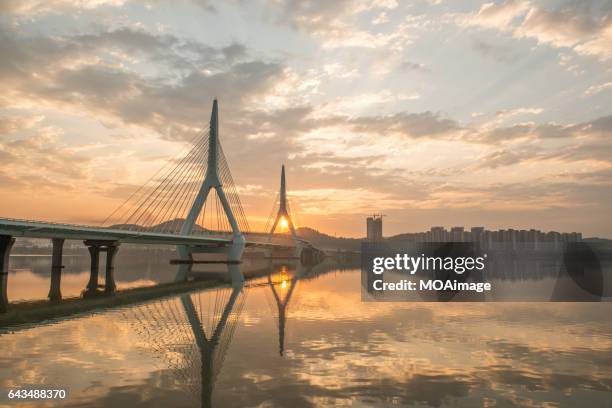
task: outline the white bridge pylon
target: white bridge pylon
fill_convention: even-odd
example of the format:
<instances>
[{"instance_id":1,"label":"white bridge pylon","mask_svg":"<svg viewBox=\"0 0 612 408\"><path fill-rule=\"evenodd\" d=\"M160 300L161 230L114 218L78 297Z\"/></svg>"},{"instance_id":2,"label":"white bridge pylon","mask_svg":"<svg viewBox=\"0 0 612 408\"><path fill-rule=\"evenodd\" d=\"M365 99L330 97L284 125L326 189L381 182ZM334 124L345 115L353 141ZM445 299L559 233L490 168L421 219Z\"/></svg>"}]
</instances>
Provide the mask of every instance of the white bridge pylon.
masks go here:
<instances>
[{"instance_id":1,"label":"white bridge pylon","mask_svg":"<svg viewBox=\"0 0 612 408\"><path fill-rule=\"evenodd\" d=\"M221 203L225 214L231 226L233 238L231 247L228 256L229 261L239 261L245 248L246 240L239 226L223 188L223 185L219 177L219 133L218 104L217 99L214 99L210 122L209 140L206 176L180 231L180 235L190 235L206 201L211 189L215 189L218 197ZM177 248L182 259L187 260L192 260L192 251L187 245L179 245Z\"/></svg>"},{"instance_id":2,"label":"white bridge pylon","mask_svg":"<svg viewBox=\"0 0 612 408\"><path fill-rule=\"evenodd\" d=\"M292 236L292 240L296 241L297 237L294 225L290 214L287 207L286 185L285 172L285 167L286 166L282 165L281 172L281 178L279 195L280 197L279 204L279 208L274 222L269 233L269 239L272 238L275 231L279 225L288 227Z\"/></svg>"}]
</instances>

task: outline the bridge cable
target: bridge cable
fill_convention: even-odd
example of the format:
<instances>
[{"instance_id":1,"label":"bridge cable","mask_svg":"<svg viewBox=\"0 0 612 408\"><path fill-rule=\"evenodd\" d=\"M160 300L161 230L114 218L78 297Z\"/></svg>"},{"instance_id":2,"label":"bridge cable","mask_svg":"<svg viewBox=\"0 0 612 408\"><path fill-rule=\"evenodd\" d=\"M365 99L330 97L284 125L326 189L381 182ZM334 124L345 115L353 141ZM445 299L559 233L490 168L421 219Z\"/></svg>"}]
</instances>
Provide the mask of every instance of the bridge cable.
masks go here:
<instances>
[{"instance_id":1,"label":"bridge cable","mask_svg":"<svg viewBox=\"0 0 612 408\"><path fill-rule=\"evenodd\" d=\"M146 218L142 220L144 225L154 227L160 215L156 213L160 205L162 205L160 212L162 211L168 203L166 197L175 192L176 188L180 185L181 179L186 171L190 171L196 163L197 159L204 144L200 144L192 150L189 159L181 167L178 171L170 175L172 178L169 177L160 184L160 188L156 196L149 200L149 204L143 213L137 218L137 224L143 215L147 214ZM179 179L178 183L174 180ZM154 208L150 210L152 206Z\"/></svg>"},{"instance_id":2,"label":"bridge cable","mask_svg":"<svg viewBox=\"0 0 612 408\"><path fill-rule=\"evenodd\" d=\"M148 204L143 208L144 203L135 211L133 216L136 216L135 222L137 225L146 214L146 218L142 220L144 223L148 223L165 196L168 194L168 187L177 176L183 173L185 169L189 168L198 156L200 151L205 145L205 139L202 139L190 152L181 163L176 166L173 172L169 173L146 198L145 201ZM153 206L153 212L150 211Z\"/></svg>"},{"instance_id":3,"label":"bridge cable","mask_svg":"<svg viewBox=\"0 0 612 408\"><path fill-rule=\"evenodd\" d=\"M272 226L272 220L276 215L275 213L277 212L280 205L279 200L279 192L277 192L275 198L273 202L272 208L267 220L264 230L265 233L269 233Z\"/></svg>"},{"instance_id":4,"label":"bridge cable","mask_svg":"<svg viewBox=\"0 0 612 408\"><path fill-rule=\"evenodd\" d=\"M165 220L165 216L175 201L179 196L178 192L183 190L185 186L187 186L195 168L197 168L199 156L202 149L200 149L200 152L196 153L191 160L177 175L178 182L172 181L173 186L169 192L165 192L164 196L160 199L151 213L155 217L151 220L149 216L144 223L151 225L149 226L154 227L160 222L163 223ZM157 208L159 207L159 203L163 203L163 205L157 213ZM166 196L170 196L170 201L166 200ZM165 230L169 225L164 225ZM175 221L177 220L171 219L170 221ZM172 222L172 224L177 224L176 222Z\"/></svg>"},{"instance_id":5,"label":"bridge cable","mask_svg":"<svg viewBox=\"0 0 612 408\"><path fill-rule=\"evenodd\" d=\"M250 230L247 217L246 216L234 181L228 164L227 159L221 146L220 145L219 153L221 161L222 166L222 174L226 181L229 186L229 193L232 199L234 206L233 211L235 211L239 222L241 223L240 229L244 232L249 232Z\"/></svg>"},{"instance_id":6,"label":"bridge cable","mask_svg":"<svg viewBox=\"0 0 612 408\"><path fill-rule=\"evenodd\" d=\"M208 149L207 146L201 150L199 155L194 162L194 166L190 169L188 177L182 184L176 193L172 194L173 198L172 198L168 207L161 217L162 221L165 219L168 213L171 217L172 223L170 223L175 229L170 231L167 227L162 231L165 232L178 233L182 227L182 222L178 223L179 219L183 218L183 223L185 217L183 217L185 201L197 194L207 166L202 165L203 156L204 158L207 153Z\"/></svg>"},{"instance_id":7,"label":"bridge cable","mask_svg":"<svg viewBox=\"0 0 612 408\"><path fill-rule=\"evenodd\" d=\"M144 214L139 212L143 207L148 200L150 202L146 208L150 208L151 202L149 199L154 195L153 201L159 194L159 190L161 186L165 185L167 181L170 177L176 173L177 169L181 168L187 162L191 160L194 152L198 150L204 142L203 138L196 145L164 178L155 188L149 195L145 197L138 207L132 213L127 219L126 224L128 224L132 221L133 217L138 216L134 222L137 224Z\"/></svg>"},{"instance_id":8,"label":"bridge cable","mask_svg":"<svg viewBox=\"0 0 612 408\"><path fill-rule=\"evenodd\" d=\"M201 165L200 171L196 173L195 181L192 182L193 186L182 195L181 199L181 203L177 210L178 213L173 214L173 218L183 218L183 223L187 216L190 209L190 204L193 204L193 202L199 193L200 190L207 171L207 165ZM201 155L200 161L205 164L205 158L208 153L208 144L203 151ZM204 201L204 206L206 203Z\"/></svg>"},{"instance_id":9,"label":"bridge cable","mask_svg":"<svg viewBox=\"0 0 612 408\"><path fill-rule=\"evenodd\" d=\"M150 182L161 173L161 172L169 167L173 161L184 154L188 151L187 147L178 153L170 160L163 166L158 170L143 184L134 191L127 199L102 221L102 226L105 226L106 224L111 218L114 215L119 211L135 196ZM199 132L190 142L188 146L193 144L200 137L203 132Z\"/></svg>"}]
</instances>

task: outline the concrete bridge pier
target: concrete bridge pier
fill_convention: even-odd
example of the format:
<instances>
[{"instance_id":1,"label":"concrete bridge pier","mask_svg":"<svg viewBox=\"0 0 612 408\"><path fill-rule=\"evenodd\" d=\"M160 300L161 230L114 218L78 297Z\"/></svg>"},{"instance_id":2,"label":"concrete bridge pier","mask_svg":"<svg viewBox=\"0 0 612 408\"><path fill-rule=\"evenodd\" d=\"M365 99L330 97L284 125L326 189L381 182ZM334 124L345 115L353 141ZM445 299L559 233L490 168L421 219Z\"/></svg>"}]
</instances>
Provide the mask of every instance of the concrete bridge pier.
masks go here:
<instances>
[{"instance_id":1,"label":"concrete bridge pier","mask_svg":"<svg viewBox=\"0 0 612 408\"><path fill-rule=\"evenodd\" d=\"M325 256L323 252L309 245L304 245L300 253L299 257L302 265L313 265L322 262Z\"/></svg>"},{"instance_id":2,"label":"concrete bridge pier","mask_svg":"<svg viewBox=\"0 0 612 408\"><path fill-rule=\"evenodd\" d=\"M0 313L5 313L8 309L8 298L7 293L9 260L10 252L15 241L15 238L9 235L0 235Z\"/></svg>"},{"instance_id":3,"label":"concrete bridge pier","mask_svg":"<svg viewBox=\"0 0 612 408\"><path fill-rule=\"evenodd\" d=\"M100 252L106 252L105 284L104 289L104 294L111 294L115 292L116 288L114 277L114 260L120 244L116 241L87 240L83 242L88 248L91 258L90 280L83 294L86 297L98 295L99 282L98 281Z\"/></svg>"},{"instance_id":4,"label":"concrete bridge pier","mask_svg":"<svg viewBox=\"0 0 612 408\"><path fill-rule=\"evenodd\" d=\"M231 262L237 262L241 261L243 252L244 252L246 244L246 240L243 234L239 233L235 235L233 239L232 244L229 248L228 255L228 260Z\"/></svg>"},{"instance_id":5,"label":"concrete bridge pier","mask_svg":"<svg viewBox=\"0 0 612 408\"><path fill-rule=\"evenodd\" d=\"M269 259L271 259L273 254L272 251L271 247L265 247L263 251L264 253L264 258Z\"/></svg>"},{"instance_id":6,"label":"concrete bridge pier","mask_svg":"<svg viewBox=\"0 0 612 408\"><path fill-rule=\"evenodd\" d=\"M111 245L108 245L106 250L107 256L106 260L105 281L105 293L109 294L116 292L116 285L114 277L114 263L115 257L118 251L119 244L115 242Z\"/></svg>"},{"instance_id":7,"label":"concrete bridge pier","mask_svg":"<svg viewBox=\"0 0 612 408\"><path fill-rule=\"evenodd\" d=\"M192 270L193 261L193 257L192 253L190 249L187 245L177 245L177 251L179 255L179 259L186 262L179 265L176 276L175 281L179 282L183 282L187 280L188 276L191 274Z\"/></svg>"},{"instance_id":8,"label":"concrete bridge pier","mask_svg":"<svg viewBox=\"0 0 612 408\"><path fill-rule=\"evenodd\" d=\"M61 290L61 274L63 267L62 262L64 239L62 238L53 238L52 241L53 250L52 251L52 258L51 277L50 290L48 296L51 302L58 302L62 299Z\"/></svg>"},{"instance_id":9,"label":"concrete bridge pier","mask_svg":"<svg viewBox=\"0 0 612 408\"><path fill-rule=\"evenodd\" d=\"M296 258L301 259L305 249L307 247L302 241L296 240L294 238L295 246L295 256Z\"/></svg>"},{"instance_id":10,"label":"concrete bridge pier","mask_svg":"<svg viewBox=\"0 0 612 408\"><path fill-rule=\"evenodd\" d=\"M87 240L84 244L88 246L88 250L90 254L91 263L90 270L90 278L86 288L86 293L93 293L97 291L98 287L99 261L100 246L94 245L89 245Z\"/></svg>"}]
</instances>

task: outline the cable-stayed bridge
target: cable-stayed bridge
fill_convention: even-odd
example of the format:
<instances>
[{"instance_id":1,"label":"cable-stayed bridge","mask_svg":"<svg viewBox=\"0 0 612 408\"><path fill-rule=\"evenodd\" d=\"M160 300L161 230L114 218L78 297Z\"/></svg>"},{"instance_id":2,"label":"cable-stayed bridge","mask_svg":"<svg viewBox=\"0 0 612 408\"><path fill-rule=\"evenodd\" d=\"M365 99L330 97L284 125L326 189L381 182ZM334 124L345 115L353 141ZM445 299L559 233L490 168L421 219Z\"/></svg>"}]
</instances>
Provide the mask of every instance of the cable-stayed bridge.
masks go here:
<instances>
[{"instance_id":1,"label":"cable-stayed bridge","mask_svg":"<svg viewBox=\"0 0 612 408\"><path fill-rule=\"evenodd\" d=\"M88 248L91 258L91 272L86 294L96 294L101 286L98 282L100 252L106 252L104 293L113 293L116 288L114 277L114 259L120 244L176 245L179 257L176 261L186 276L195 263L239 263L246 247L262 247L269 258L275 250L290 251L293 257L308 261L319 259L320 253L310 243L297 237L286 191L285 167L282 167L280 188L266 227L266 231L256 233L251 230L219 138L218 101L214 99L209 128L199 133L186 154L175 158L131 195L99 226L74 225L40 221L0 218L0 313L7 309L8 260L15 237L47 238L52 240L53 249L49 298L53 301L61 300L60 286L64 240L82 240ZM193 256L200 253L221 255L223 260L198 260ZM281 236L273 234L279 229L291 233Z\"/></svg>"}]
</instances>

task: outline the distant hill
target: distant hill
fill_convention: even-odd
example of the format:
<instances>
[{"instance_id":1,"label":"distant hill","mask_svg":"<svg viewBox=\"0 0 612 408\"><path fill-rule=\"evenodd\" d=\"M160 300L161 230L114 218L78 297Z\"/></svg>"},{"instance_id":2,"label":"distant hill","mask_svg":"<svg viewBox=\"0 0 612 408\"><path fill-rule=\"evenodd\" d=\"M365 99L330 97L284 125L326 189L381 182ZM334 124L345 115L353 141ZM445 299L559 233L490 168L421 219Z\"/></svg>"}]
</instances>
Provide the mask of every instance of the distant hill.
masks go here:
<instances>
[{"instance_id":1,"label":"distant hill","mask_svg":"<svg viewBox=\"0 0 612 408\"><path fill-rule=\"evenodd\" d=\"M583 240L584 242L593 243L603 244L608 245L612 245L612 240L610 239L594 237L590 237L588 238L584 238Z\"/></svg>"},{"instance_id":2,"label":"distant hill","mask_svg":"<svg viewBox=\"0 0 612 408\"><path fill-rule=\"evenodd\" d=\"M396 242L399 241L409 241L414 240L414 233L404 233L400 234L384 238L387 240Z\"/></svg>"},{"instance_id":3,"label":"distant hill","mask_svg":"<svg viewBox=\"0 0 612 408\"><path fill-rule=\"evenodd\" d=\"M148 227L141 226L137 224L117 224L109 226L109 228L114 229L131 230L140 231L157 232L180 231L185 219L179 218L173 220L167 221L154 226ZM193 233L202 233L210 231L196 224L193 228Z\"/></svg>"},{"instance_id":4,"label":"distant hill","mask_svg":"<svg viewBox=\"0 0 612 408\"><path fill-rule=\"evenodd\" d=\"M360 244L363 239L354 238L336 237L331 236L308 227L301 227L296 229L296 234L300 237L308 241L318 248L325 249L335 249L356 251L360 250Z\"/></svg>"}]
</instances>

